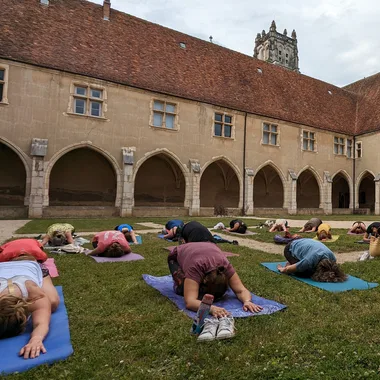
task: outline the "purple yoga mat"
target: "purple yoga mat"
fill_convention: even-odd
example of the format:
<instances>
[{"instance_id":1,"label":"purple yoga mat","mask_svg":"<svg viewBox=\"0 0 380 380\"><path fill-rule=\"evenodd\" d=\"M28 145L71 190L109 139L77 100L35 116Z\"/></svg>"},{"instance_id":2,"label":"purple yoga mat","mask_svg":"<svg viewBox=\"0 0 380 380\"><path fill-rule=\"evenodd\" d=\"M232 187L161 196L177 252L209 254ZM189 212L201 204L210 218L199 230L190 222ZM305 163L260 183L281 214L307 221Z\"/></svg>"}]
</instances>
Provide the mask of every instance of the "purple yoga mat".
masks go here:
<instances>
[{"instance_id":1,"label":"purple yoga mat","mask_svg":"<svg viewBox=\"0 0 380 380\"><path fill-rule=\"evenodd\" d=\"M140 260L144 259L144 257L138 254L134 253L130 253L117 258L102 257L96 256L89 256L92 257L96 262L100 263L109 262L118 262L133 261Z\"/></svg>"},{"instance_id":2,"label":"purple yoga mat","mask_svg":"<svg viewBox=\"0 0 380 380\"><path fill-rule=\"evenodd\" d=\"M252 302L263 307L263 310L258 313L245 312L242 308L242 304L230 288L228 290L222 299L214 304L218 306L222 307L229 311L234 318L243 318L253 316L266 315L274 313L288 307L284 305L252 294ZM152 276L144 273L142 276L145 282L157 290L176 304L176 306L190 317L195 319L196 313L185 308L184 297L175 294L173 287L173 280L171 275L159 277Z\"/></svg>"},{"instance_id":3,"label":"purple yoga mat","mask_svg":"<svg viewBox=\"0 0 380 380\"><path fill-rule=\"evenodd\" d=\"M363 233L359 234L348 231L347 234L350 235L361 236L365 234Z\"/></svg>"},{"instance_id":4,"label":"purple yoga mat","mask_svg":"<svg viewBox=\"0 0 380 380\"><path fill-rule=\"evenodd\" d=\"M223 254L227 257L237 256L237 257L241 255L230 252L222 251ZM163 249L170 251L168 252L172 252L172 250L177 246L171 246L167 247L163 247Z\"/></svg>"}]
</instances>

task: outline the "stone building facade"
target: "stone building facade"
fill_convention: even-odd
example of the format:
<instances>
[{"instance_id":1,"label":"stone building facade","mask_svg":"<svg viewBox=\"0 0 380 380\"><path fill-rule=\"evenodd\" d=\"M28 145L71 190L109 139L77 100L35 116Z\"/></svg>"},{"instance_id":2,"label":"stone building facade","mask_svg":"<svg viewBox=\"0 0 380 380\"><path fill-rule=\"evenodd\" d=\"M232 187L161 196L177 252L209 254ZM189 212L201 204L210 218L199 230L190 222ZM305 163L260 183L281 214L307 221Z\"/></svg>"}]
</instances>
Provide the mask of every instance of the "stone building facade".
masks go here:
<instances>
[{"instance_id":1,"label":"stone building facade","mask_svg":"<svg viewBox=\"0 0 380 380\"><path fill-rule=\"evenodd\" d=\"M183 34L111 9L108 0L101 6L82 0L51 0L44 4L39 0L6 0L10 4L0 16L0 217L115 216L212 215L215 208L227 208L230 213L259 214L284 213L295 214L367 212L380 213L379 175L376 162L379 114L369 111L378 100L379 77L375 76L342 89L300 74Z\"/></svg>"}]
</instances>

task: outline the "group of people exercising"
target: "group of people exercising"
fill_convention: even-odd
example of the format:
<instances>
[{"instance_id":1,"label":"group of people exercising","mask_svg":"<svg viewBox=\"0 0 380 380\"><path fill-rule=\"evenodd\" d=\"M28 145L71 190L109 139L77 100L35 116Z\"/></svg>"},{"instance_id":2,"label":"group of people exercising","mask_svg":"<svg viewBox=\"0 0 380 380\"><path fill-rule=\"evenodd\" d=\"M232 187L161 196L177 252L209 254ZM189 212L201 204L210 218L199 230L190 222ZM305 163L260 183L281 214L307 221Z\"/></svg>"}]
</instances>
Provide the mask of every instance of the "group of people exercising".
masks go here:
<instances>
[{"instance_id":1,"label":"group of people exercising","mask_svg":"<svg viewBox=\"0 0 380 380\"><path fill-rule=\"evenodd\" d=\"M0 245L0 339L17 335L23 332L29 317L32 316L33 328L29 341L19 352L25 358L35 358L46 351L43 342L49 330L50 316L59 306L59 297L50 277L49 272L43 264L48 258L42 247L48 244L56 246L74 243L74 227L66 223L59 223L49 227L41 242L34 239L19 239ZM168 239L177 239L179 243L168 256L168 265L174 281L174 292L183 296L188 309L195 311L199 308L203 294L212 294L217 299L223 296L229 286L242 304L243 311L259 312L262 308L252 302L251 294L244 285L233 267L216 243L210 230L197 221L185 222L175 219L167 222L165 226L164 237ZM336 262L335 256L331 250L319 241L311 239L298 238L286 245L284 252L287 262L285 266L279 266L278 270L283 273L312 277L315 281L337 282L346 280L346 276ZM136 235L131 224L122 224L111 230L99 232L93 238L92 242L94 249L88 254L112 257L118 257L131 252L130 243L137 243ZM356 222L352 228L354 233L365 230L365 239L371 234L377 234L380 224L376 222L365 228L362 222ZM230 222L229 232L245 233L247 227L239 218ZM322 233L319 228L323 223L318 223L314 217L299 232L314 231ZM216 318L222 318L228 316L228 311L223 308L213 305L209 313ZM288 222L280 219L278 225L288 228ZM329 233L324 226L324 232Z\"/></svg>"}]
</instances>

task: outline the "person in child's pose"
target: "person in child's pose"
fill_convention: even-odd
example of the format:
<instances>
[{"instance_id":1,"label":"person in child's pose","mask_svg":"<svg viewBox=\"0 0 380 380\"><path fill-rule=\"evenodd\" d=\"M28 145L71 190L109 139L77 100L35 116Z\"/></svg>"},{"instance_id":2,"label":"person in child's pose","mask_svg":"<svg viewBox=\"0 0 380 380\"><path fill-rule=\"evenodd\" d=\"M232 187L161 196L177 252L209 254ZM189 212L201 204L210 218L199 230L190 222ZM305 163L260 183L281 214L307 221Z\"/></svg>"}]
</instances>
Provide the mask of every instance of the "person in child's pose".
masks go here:
<instances>
[{"instance_id":1,"label":"person in child's pose","mask_svg":"<svg viewBox=\"0 0 380 380\"><path fill-rule=\"evenodd\" d=\"M235 220L230 221L230 228L226 228L226 231L230 232L234 232L242 234L245 234L247 227L245 223L241 220L237 219L233 219Z\"/></svg>"},{"instance_id":2,"label":"person in child's pose","mask_svg":"<svg viewBox=\"0 0 380 380\"><path fill-rule=\"evenodd\" d=\"M357 221L353 223L351 228L349 232L351 233L360 234L364 234L366 232L367 228L364 222L358 221Z\"/></svg>"},{"instance_id":3,"label":"person in child's pose","mask_svg":"<svg viewBox=\"0 0 380 380\"><path fill-rule=\"evenodd\" d=\"M211 233L207 227L196 221L192 221L185 224L179 231L179 236L180 242L188 243L191 242L209 242L216 243Z\"/></svg>"},{"instance_id":4,"label":"person in child's pose","mask_svg":"<svg viewBox=\"0 0 380 380\"><path fill-rule=\"evenodd\" d=\"M229 287L234 291L238 299L242 302L243 311L259 312L263 308L253 303L251 299L251 293L246 289L232 265L231 265L216 244L209 242L194 242L180 245L174 248L168 257L168 265L174 281L174 290L176 294L184 296L186 307L190 310L197 311L201 303L201 300L204 294L212 294L216 300L222 297ZM229 313L223 308L213 305L210 310L210 314L217 318L227 316Z\"/></svg>"},{"instance_id":5,"label":"person in child's pose","mask_svg":"<svg viewBox=\"0 0 380 380\"><path fill-rule=\"evenodd\" d=\"M182 228L184 226L184 222L181 220L170 220L166 223L165 228L163 231L164 235L164 239L172 239L177 237L178 235L177 230L178 228Z\"/></svg>"},{"instance_id":6,"label":"person in child's pose","mask_svg":"<svg viewBox=\"0 0 380 380\"><path fill-rule=\"evenodd\" d=\"M376 236L379 234L380 226L380 222L373 222L368 226L363 238L363 241L365 241L369 242L371 236Z\"/></svg>"},{"instance_id":7,"label":"person in child's pose","mask_svg":"<svg viewBox=\"0 0 380 380\"><path fill-rule=\"evenodd\" d=\"M31 316L33 324L33 329L28 343L23 346L18 354L26 359L32 359L37 357L42 353L47 352L43 342L49 331L49 327L51 315L57 308L60 302L58 293L51 280L48 270L42 271L40 265L35 260L33 256L23 254L13 261L5 262L0 263L0 339L16 336L24 332L29 317Z\"/></svg>"},{"instance_id":8,"label":"person in child's pose","mask_svg":"<svg viewBox=\"0 0 380 380\"><path fill-rule=\"evenodd\" d=\"M313 232L317 231L319 225L322 224L322 220L318 218L311 218L304 226L299 232Z\"/></svg>"},{"instance_id":9,"label":"person in child's pose","mask_svg":"<svg viewBox=\"0 0 380 380\"><path fill-rule=\"evenodd\" d=\"M331 227L330 225L326 223L323 223L319 225L317 231L317 236L318 240L324 241L332 238L331 231Z\"/></svg>"},{"instance_id":10,"label":"person in child's pose","mask_svg":"<svg viewBox=\"0 0 380 380\"><path fill-rule=\"evenodd\" d=\"M295 274L302 277L311 277L314 281L323 282L341 282L345 281L347 277L336 262L335 256L331 250L319 241L305 238L297 239L287 244L284 250L284 255L287 260L286 266L278 265L277 268L281 273L291 274Z\"/></svg>"},{"instance_id":11,"label":"person in child's pose","mask_svg":"<svg viewBox=\"0 0 380 380\"><path fill-rule=\"evenodd\" d=\"M29 255L33 256L35 260L42 263L47 260L47 256L43 249L41 244L35 239L15 239L17 240L10 241L0 246L0 262L5 262L10 261L24 255Z\"/></svg>"},{"instance_id":12,"label":"person in child's pose","mask_svg":"<svg viewBox=\"0 0 380 380\"><path fill-rule=\"evenodd\" d=\"M54 246L62 246L66 244L73 244L74 242L72 234L74 233L74 228L71 224L65 223L56 223L49 226L46 234L43 239L41 243L44 247L47 243Z\"/></svg>"},{"instance_id":13,"label":"person in child's pose","mask_svg":"<svg viewBox=\"0 0 380 380\"><path fill-rule=\"evenodd\" d=\"M126 238L129 243L138 244L139 244L136 238L136 235L133 229L133 226L132 226L128 224L122 224L115 227L115 230L122 232Z\"/></svg>"},{"instance_id":14,"label":"person in child's pose","mask_svg":"<svg viewBox=\"0 0 380 380\"><path fill-rule=\"evenodd\" d=\"M111 257L120 257L131 252L131 249L123 233L119 231L112 230L110 231L103 231L98 233L94 236L92 240L92 244L95 249L87 254L92 256Z\"/></svg>"},{"instance_id":15,"label":"person in child's pose","mask_svg":"<svg viewBox=\"0 0 380 380\"><path fill-rule=\"evenodd\" d=\"M288 221L285 219L277 219L270 229L269 232L274 232L279 231L279 232L283 231L287 232L288 230Z\"/></svg>"}]
</instances>

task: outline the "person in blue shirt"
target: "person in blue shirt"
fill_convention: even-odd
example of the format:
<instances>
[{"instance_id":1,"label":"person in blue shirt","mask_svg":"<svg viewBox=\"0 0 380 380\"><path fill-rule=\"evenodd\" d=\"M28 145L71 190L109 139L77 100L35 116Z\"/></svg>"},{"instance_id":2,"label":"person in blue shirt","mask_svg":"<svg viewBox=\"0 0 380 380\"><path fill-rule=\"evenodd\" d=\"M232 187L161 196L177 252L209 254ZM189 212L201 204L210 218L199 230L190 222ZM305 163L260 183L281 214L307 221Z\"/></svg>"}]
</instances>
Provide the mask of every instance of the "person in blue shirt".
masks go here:
<instances>
[{"instance_id":1,"label":"person in blue shirt","mask_svg":"<svg viewBox=\"0 0 380 380\"><path fill-rule=\"evenodd\" d=\"M136 238L136 235L134 231L133 230L133 226L132 226L128 224L122 224L115 227L115 230L122 232L126 238L129 243L138 244L139 244Z\"/></svg>"},{"instance_id":2,"label":"person in blue shirt","mask_svg":"<svg viewBox=\"0 0 380 380\"><path fill-rule=\"evenodd\" d=\"M164 239L170 239L177 238L177 229L180 228L180 229L184 226L184 222L181 220L170 220L166 223L165 228L164 230L163 230L164 235ZM165 232L166 230L166 233L164 233Z\"/></svg>"},{"instance_id":3,"label":"person in blue shirt","mask_svg":"<svg viewBox=\"0 0 380 380\"><path fill-rule=\"evenodd\" d=\"M336 258L333 252L321 242L316 240L305 238L301 238L288 243L284 250L284 255L287 260L286 266L278 265L277 269L282 273L290 274L294 274L301 277L311 277L314 281L323 282L341 282L345 281L347 277L336 262Z\"/></svg>"}]
</instances>

